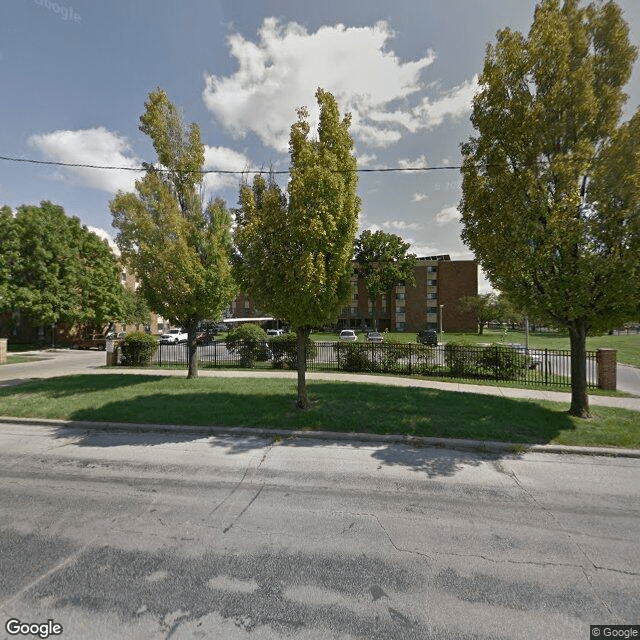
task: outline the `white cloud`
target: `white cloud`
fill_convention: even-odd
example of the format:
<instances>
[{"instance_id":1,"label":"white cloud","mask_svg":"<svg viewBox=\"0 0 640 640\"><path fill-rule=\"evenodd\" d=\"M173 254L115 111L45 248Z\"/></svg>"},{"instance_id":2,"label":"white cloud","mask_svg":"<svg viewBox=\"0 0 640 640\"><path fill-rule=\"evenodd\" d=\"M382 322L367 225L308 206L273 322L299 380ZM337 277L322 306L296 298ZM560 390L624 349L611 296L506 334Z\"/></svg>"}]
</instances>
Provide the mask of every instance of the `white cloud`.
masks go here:
<instances>
[{"instance_id":1,"label":"white cloud","mask_svg":"<svg viewBox=\"0 0 640 640\"><path fill-rule=\"evenodd\" d=\"M88 226L87 225L87 229L92 232L100 238L107 241L110 247L116 256L120 256L120 251L115 243L114 239L110 233L103 229L98 227Z\"/></svg>"},{"instance_id":2,"label":"white cloud","mask_svg":"<svg viewBox=\"0 0 640 640\"><path fill-rule=\"evenodd\" d=\"M398 220L392 221L386 221L382 223L382 227L385 231L389 232L391 230L395 231L399 231L416 230L422 228L422 225L418 223L408 223L404 221Z\"/></svg>"},{"instance_id":3,"label":"white cloud","mask_svg":"<svg viewBox=\"0 0 640 640\"><path fill-rule=\"evenodd\" d=\"M386 147L399 141L404 134L437 126L448 114L456 117L470 108L475 79L445 93L442 98L425 96L426 86L421 80L422 73L436 58L432 51L413 61L402 62L388 46L395 34L385 21L366 27L324 26L312 33L296 23L281 24L273 17L264 19L255 43L234 32L228 39L230 54L238 62L238 70L230 76L205 75L204 104L228 130L240 138L253 131L265 145L283 152L287 151L290 126L296 119L296 109L302 106L309 107L311 123L318 121L314 95L318 86L333 92L342 110L352 112L352 133L361 141L372 146Z\"/></svg>"},{"instance_id":4,"label":"white cloud","mask_svg":"<svg viewBox=\"0 0 640 640\"><path fill-rule=\"evenodd\" d=\"M131 148L126 138L110 131L102 127L93 129L70 131L56 131L49 133L31 136L28 141L31 146L38 148L47 159L59 162L120 167L140 167L143 161L131 155ZM56 180L64 181L69 180L75 184L99 189L115 194L118 190L127 191L135 191L135 180L143 177L143 172L94 169L77 167L57 167L53 175ZM205 145L205 153L204 170L244 171L250 168L250 160L243 154L225 147L212 147ZM205 189L210 193L226 187L237 185L241 176L237 174L209 173L204 176Z\"/></svg>"},{"instance_id":5,"label":"white cloud","mask_svg":"<svg viewBox=\"0 0 640 640\"><path fill-rule=\"evenodd\" d=\"M460 220L461 215L456 206L452 206L445 208L436 214L435 221L438 226L442 226L451 222Z\"/></svg>"},{"instance_id":6,"label":"white cloud","mask_svg":"<svg viewBox=\"0 0 640 640\"><path fill-rule=\"evenodd\" d=\"M410 240L411 243L410 252L414 253L418 257L424 257L438 255L442 253L439 249L429 245L420 244Z\"/></svg>"},{"instance_id":7,"label":"white cloud","mask_svg":"<svg viewBox=\"0 0 640 640\"><path fill-rule=\"evenodd\" d=\"M228 148L222 147L212 147L205 145L205 151L204 170L244 171L250 169L251 165L250 160L243 154ZM241 175L234 173L230 174L222 173L207 173L204 178L205 189L210 196L216 191L228 187L237 186L241 179Z\"/></svg>"},{"instance_id":8,"label":"white cloud","mask_svg":"<svg viewBox=\"0 0 640 640\"><path fill-rule=\"evenodd\" d=\"M423 98L421 105L411 111L414 117L424 123L424 127L429 129L437 126L443 122L446 117L458 118L466 116L469 112L471 108L473 98L478 88L478 78L476 74L471 81L467 81L449 91L442 97L432 102L428 97Z\"/></svg>"},{"instance_id":9,"label":"white cloud","mask_svg":"<svg viewBox=\"0 0 640 640\"><path fill-rule=\"evenodd\" d=\"M412 199L413 202L420 202L426 200L428 197L428 195L422 192L417 192L413 194Z\"/></svg>"},{"instance_id":10,"label":"white cloud","mask_svg":"<svg viewBox=\"0 0 640 640\"><path fill-rule=\"evenodd\" d=\"M92 129L80 130L60 130L49 133L30 136L27 143L40 150L44 157L51 161L102 166L131 167L140 167L141 161L130 154L131 148L126 138L101 127ZM119 190L130 191L134 190L134 182L142 176L142 172L123 170L106 170L76 167L59 167L56 171L56 176L73 183L114 193Z\"/></svg>"},{"instance_id":11,"label":"white cloud","mask_svg":"<svg viewBox=\"0 0 640 640\"><path fill-rule=\"evenodd\" d=\"M423 154L418 157L412 160L406 159L400 159L398 162L399 167L404 169L409 168L420 168L429 167L429 163L425 155Z\"/></svg>"},{"instance_id":12,"label":"white cloud","mask_svg":"<svg viewBox=\"0 0 640 640\"><path fill-rule=\"evenodd\" d=\"M377 156L374 154L369 154L363 153L365 154L356 154L358 166L360 167L369 165L377 160Z\"/></svg>"}]
</instances>

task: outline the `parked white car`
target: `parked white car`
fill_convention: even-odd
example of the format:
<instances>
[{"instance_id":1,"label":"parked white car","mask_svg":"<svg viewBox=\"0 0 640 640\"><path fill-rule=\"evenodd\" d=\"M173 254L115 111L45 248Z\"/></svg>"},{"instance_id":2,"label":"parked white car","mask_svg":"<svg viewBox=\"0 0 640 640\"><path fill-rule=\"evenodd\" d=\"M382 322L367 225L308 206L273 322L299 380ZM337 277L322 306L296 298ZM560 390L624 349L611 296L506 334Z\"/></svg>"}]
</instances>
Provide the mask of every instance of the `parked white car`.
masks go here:
<instances>
[{"instance_id":1,"label":"parked white car","mask_svg":"<svg viewBox=\"0 0 640 640\"><path fill-rule=\"evenodd\" d=\"M283 329L268 329L266 332L267 336L270 337L278 336L283 335L285 333Z\"/></svg>"},{"instance_id":2,"label":"parked white car","mask_svg":"<svg viewBox=\"0 0 640 640\"><path fill-rule=\"evenodd\" d=\"M514 349L519 353L524 355L528 355L530 360L528 366L529 369L535 369L541 365L541 360L540 356L535 353L531 353L523 344L517 343L510 343L505 345Z\"/></svg>"},{"instance_id":3,"label":"parked white car","mask_svg":"<svg viewBox=\"0 0 640 640\"><path fill-rule=\"evenodd\" d=\"M349 330L345 329L340 332L339 336L339 340L342 341L349 341L353 342L357 341L357 336L354 330Z\"/></svg>"},{"instance_id":4,"label":"parked white car","mask_svg":"<svg viewBox=\"0 0 640 640\"><path fill-rule=\"evenodd\" d=\"M160 344L176 344L188 341L188 333L179 328L180 329L173 329L168 332L161 335L160 340Z\"/></svg>"}]
</instances>

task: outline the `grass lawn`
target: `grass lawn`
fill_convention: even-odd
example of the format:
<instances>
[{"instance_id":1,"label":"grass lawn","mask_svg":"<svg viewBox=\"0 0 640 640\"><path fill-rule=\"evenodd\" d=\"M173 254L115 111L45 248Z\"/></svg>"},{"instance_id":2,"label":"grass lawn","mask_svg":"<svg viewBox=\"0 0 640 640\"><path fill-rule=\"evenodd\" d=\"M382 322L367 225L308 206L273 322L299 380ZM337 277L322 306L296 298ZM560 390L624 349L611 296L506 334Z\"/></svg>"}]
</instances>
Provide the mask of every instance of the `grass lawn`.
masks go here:
<instances>
[{"instance_id":1,"label":"grass lawn","mask_svg":"<svg viewBox=\"0 0 640 640\"><path fill-rule=\"evenodd\" d=\"M200 425L215 425L360 432L493 440L520 443L547 443L640 448L640 412L593 406L593 419L582 420L566 415L567 405L542 401L516 400L499 397L425 389L388 387L363 383L314 381L309 384L309 393L314 406L307 412L296 411L293 407L296 391L295 379L233 379L203 378L192 380L158 376L114 375L78 375L25 383L18 386L0 389L0 415L78 420Z\"/></svg>"},{"instance_id":2,"label":"grass lawn","mask_svg":"<svg viewBox=\"0 0 640 640\"><path fill-rule=\"evenodd\" d=\"M640 334L634 334L592 336L587 338L587 350L594 350L601 348L613 348L618 350L617 358L619 362L629 364L640 368ZM518 330L510 330L506 332L499 330L485 329L482 336L475 333L461 333L445 332L442 337L442 342L459 341L464 341L471 344L484 343L525 343L525 332ZM568 333L562 332L529 332L529 347L536 349L560 349L569 350L570 346ZM399 333L391 332L385 335L394 340L404 343L416 341L416 332ZM312 339L338 341L338 334L318 332L311 334ZM359 342L366 342L366 333L357 332Z\"/></svg>"}]
</instances>

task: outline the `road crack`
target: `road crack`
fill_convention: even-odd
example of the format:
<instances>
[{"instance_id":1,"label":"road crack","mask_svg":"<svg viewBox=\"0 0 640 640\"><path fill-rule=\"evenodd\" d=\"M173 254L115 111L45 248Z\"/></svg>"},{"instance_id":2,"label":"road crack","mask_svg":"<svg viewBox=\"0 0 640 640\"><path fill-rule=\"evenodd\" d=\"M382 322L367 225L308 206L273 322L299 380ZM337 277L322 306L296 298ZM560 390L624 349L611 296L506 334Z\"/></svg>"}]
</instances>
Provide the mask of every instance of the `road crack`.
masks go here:
<instances>
[{"instance_id":1,"label":"road crack","mask_svg":"<svg viewBox=\"0 0 640 640\"><path fill-rule=\"evenodd\" d=\"M264 488L266 484L263 484L256 493L253 497L237 516L234 519L232 523L223 529L223 533L227 533L242 516L249 508L251 505L258 497Z\"/></svg>"},{"instance_id":2,"label":"road crack","mask_svg":"<svg viewBox=\"0 0 640 640\"><path fill-rule=\"evenodd\" d=\"M520 481L515 472L511 470L507 471L499 464L498 469L508 476L511 477L520 490L556 524L557 528L565 534L569 540L578 550L592 568L598 570L607 570L622 573L626 572L613 569L606 569L597 566L588 554L569 531L565 528L552 511L539 502L535 497ZM591 590L596 598L611 616L615 615L610 606L598 592L583 565L575 565L569 564L566 566L574 566L580 568Z\"/></svg>"},{"instance_id":3,"label":"road crack","mask_svg":"<svg viewBox=\"0 0 640 640\"><path fill-rule=\"evenodd\" d=\"M271 451L275 444L274 442L267 446L260 460L253 470L250 464L249 466L248 464L240 480L226 496L210 511L208 515L210 517L232 497L242 485L250 471L257 473ZM263 484L260 491L264 488L264 484Z\"/></svg>"}]
</instances>

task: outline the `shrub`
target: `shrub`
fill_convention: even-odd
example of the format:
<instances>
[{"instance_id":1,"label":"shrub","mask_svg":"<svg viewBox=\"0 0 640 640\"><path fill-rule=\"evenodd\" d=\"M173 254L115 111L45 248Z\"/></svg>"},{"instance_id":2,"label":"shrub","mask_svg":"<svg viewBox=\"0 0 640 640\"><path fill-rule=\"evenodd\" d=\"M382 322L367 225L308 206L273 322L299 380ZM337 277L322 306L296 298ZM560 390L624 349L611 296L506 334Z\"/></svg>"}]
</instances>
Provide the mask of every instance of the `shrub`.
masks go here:
<instances>
[{"instance_id":1,"label":"shrub","mask_svg":"<svg viewBox=\"0 0 640 640\"><path fill-rule=\"evenodd\" d=\"M399 373L408 372L409 362L409 358L413 356L414 345L403 343L391 337L387 337L385 343L375 345L376 349L371 354L375 370L386 373Z\"/></svg>"},{"instance_id":2,"label":"shrub","mask_svg":"<svg viewBox=\"0 0 640 640\"><path fill-rule=\"evenodd\" d=\"M272 367L279 368L297 369L297 335L293 331L279 336L275 336L269 339L269 347L272 357ZM306 359L307 363L311 360L315 359L317 355L317 347L315 342L308 336L306 344Z\"/></svg>"},{"instance_id":3,"label":"shrub","mask_svg":"<svg viewBox=\"0 0 640 640\"><path fill-rule=\"evenodd\" d=\"M257 325L248 323L240 325L229 331L225 341L227 350L235 355L239 356L241 366L249 368L253 367L256 361L261 360L266 360L268 356L267 339L266 332Z\"/></svg>"},{"instance_id":4,"label":"shrub","mask_svg":"<svg viewBox=\"0 0 640 640\"><path fill-rule=\"evenodd\" d=\"M149 366L158 346L158 342L155 337L143 332L134 332L129 334L125 337L121 347L121 364L127 366Z\"/></svg>"},{"instance_id":5,"label":"shrub","mask_svg":"<svg viewBox=\"0 0 640 640\"><path fill-rule=\"evenodd\" d=\"M338 364L339 369L346 371L357 372L375 371L375 365L369 360L368 353L371 349L371 345L359 344L351 342L340 342L333 344L337 354Z\"/></svg>"},{"instance_id":6,"label":"shrub","mask_svg":"<svg viewBox=\"0 0 640 640\"><path fill-rule=\"evenodd\" d=\"M478 364L489 371L493 378L501 380L514 378L519 370L526 366L531 362L528 356L519 353L513 348L495 344L483 349Z\"/></svg>"},{"instance_id":7,"label":"shrub","mask_svg":"<svg viewBox=\"0 0 640 640\"><path fill-rule=\"evenodd\" d=\"M446 365L449 369L451 375L457 377L476 375L478 371L477 358L478 348L462 341L450 341L444 347L444 357Z\"/></svg>"},{"instance_id":8,"label":"shrub","mask_svg":"<svg viewBox=\"0 0 640 640\"><path fill-rule=\"evenodd\" d=\"M418 344L413 346L415 357L415 363L413 367L413 372L423 375L434 375L438 373L442 373L442 369L437 360L437 351L435 347L428 345Z\"/></svg>"}]
</instances>

